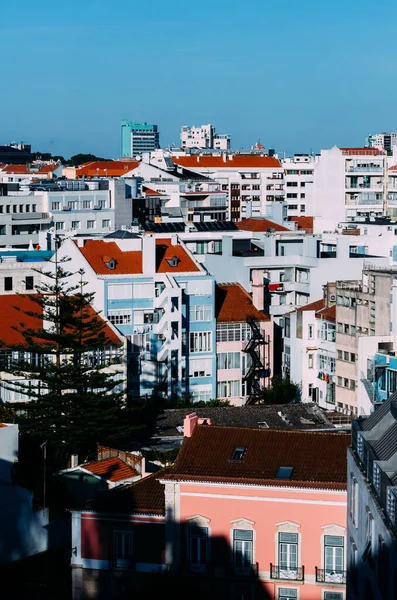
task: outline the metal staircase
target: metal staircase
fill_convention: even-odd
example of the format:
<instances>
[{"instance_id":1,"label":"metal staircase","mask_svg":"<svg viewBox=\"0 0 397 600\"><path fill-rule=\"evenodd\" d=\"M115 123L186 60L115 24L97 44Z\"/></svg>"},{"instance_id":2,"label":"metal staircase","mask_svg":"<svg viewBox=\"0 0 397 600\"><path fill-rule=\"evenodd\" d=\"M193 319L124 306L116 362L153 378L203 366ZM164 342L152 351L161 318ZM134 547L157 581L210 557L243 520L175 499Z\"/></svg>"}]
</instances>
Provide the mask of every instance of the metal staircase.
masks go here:
<instances>
[{"instance_id":1,"label":"metal staircase","mask_svg":"<svg viewBox=\"0 0 397 600\"><path fill-rule=\"evenodd\" d=\"M257 322L254 317L248 316L247 321L251 330L251 336L246 345L244 351L251 359L251 364L244 377L244 381L246 381L249 394L247 404L250 405L257 403L261 399L262 385L262 380L266 377L270 377L270 370L263 365L261 358L261 349L268 345Z\"/></svg>"}]
</instances>

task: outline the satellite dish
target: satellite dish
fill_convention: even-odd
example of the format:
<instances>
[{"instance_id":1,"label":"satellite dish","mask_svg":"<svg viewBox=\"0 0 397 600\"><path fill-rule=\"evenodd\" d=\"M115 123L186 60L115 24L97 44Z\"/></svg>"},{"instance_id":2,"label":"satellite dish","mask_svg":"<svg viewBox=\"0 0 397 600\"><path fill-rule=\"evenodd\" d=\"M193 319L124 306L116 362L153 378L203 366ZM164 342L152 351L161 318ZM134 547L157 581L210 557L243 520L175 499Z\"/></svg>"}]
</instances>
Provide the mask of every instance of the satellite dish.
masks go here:
<instances>
[{"instance_id":1,"label":"satellite dish","mask_svg":"<svg viewBox=\"0 0 397 600\"><path fill-rule=\"evenodd\" d=\"M135 160L140 161L141 161L141 156L140 155L136 155Z\"/></svg>"}]
</instances>

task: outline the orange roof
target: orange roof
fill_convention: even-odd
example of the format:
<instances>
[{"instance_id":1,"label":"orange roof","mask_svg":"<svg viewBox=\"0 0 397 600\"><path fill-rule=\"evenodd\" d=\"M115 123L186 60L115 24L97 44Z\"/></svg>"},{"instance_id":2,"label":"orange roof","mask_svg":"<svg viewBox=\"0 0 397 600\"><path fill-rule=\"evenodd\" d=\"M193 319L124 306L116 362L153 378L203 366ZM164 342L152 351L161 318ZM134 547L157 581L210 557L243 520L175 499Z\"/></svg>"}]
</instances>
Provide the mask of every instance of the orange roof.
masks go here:
<instances>
[{"instance_id":1,"label":"orange roof","mask_svg":"<svg viewBox=\"0 0 397 600\"><path fill-rule=\"evenodd\" d=\"M322 308L321 310L317 311L315 316L320 319L328 321L335 322L336 318L336 306L334 305L335 306Z\"/></svg>"},{"instance_id":2,"label":"orange roof","mask_svg":"<svg viewBox=\"0 0 397 600\"><path fill-rule=\"evenodd\" d=\"M98 161L86 163L76 168L76 177L119 177L138 167L140 163L138 161L130 160L122 160L118 161Z\"/></svg>"},{"instance_id":3,"label":"orange roof","mask_svg":"<svg viewBox=\"0 0 397 600\"><path fill-rule=\"evenodd\" d=\"M310 216L297 216L293 217L289 217L290 221L297 223L297 230L302 230L307 232L308 233L313 233L313 229L314 217Z\"/></svg>"},{"instance_id":4,"label":"orange roof","mask_svg":"<svg viewBox=\"0 0 397 600\"><path fill-rule=\"evenodd\" d=\"M290 231L289 229L279 224L264 218L248 218L243 220L236 223L236 225L240 230L256 232L267 232L268 229L273 229L277 231Z\"/></svg>"},{"instance_id":5,"label":"orange roof","mask_svg":"<svg viewBox=\"0 0 397 600\"><path fill-rule=\"evenodd\" d=\"M83 247L78 248L97 274L101 275L118 274L142 274L142 251L122 251L119 247L116 242L106 242L102 240L86 240ZM116 262L116 268L110 271L104 261L113 258Z\"/></svg>"},{"instance_id":6,"label":"orange roof","mask_svg":"<svg viewBox=\"0 0 397 600\"><path fill-rule=\"evenodd\" d=\"M54 171L62 165L59 164L49 164L45 165L42 165L39 170L39 173L49 173Z\"/></svg>"},{"instance_id":7,"label":"orange roof","mask_svg":"<svg viewBox=\"0 0 397 600\"><path fill-rule=\"evenodd\" d=\"M397 171L397 165L394 165L390 167L389 170L396 171Z\"/></svg>"},{"instance_id":8,"label":"orange roof","mask_svg":"<svg viewBox=\"0 0 397 600\"><path fill-rule=\"evenodd\" d=\"M297 310L302 311L318 311L324 308L324 301L322 298L321 300L315 301L309 304L307 304L298 308Z\"/></svg>"},{"instance_id":9,"label":"orange roof","mask_svg":"<svg viewBox=\"0 0 397 600\"><path fill-rule=\"evenodd\" d=\"M257 320L262 321L269 321L270 317L264 313L260 312L253 304L251 296L246 291L240 284L234 283L233 284L217 285L216 290L216 318L218 322L245 322L249 316L253 317Z\"/></svg>"},{"instance_id":10,"label":"orange roof","mask_svg":"<svg viewBox=\"0 0 397 600\"><path fill-rule=\"evenodd\" d=\"M382 151L377 148L371 148L365 147L367 148L340 148L343 154L348 155L373 155L375 156L379 155L383 155L387 154L383 151Z\"/></svg>"},{"instance_id":11,"label":"orange roof","mask_svg":"<svg viewBox=\"0 0 397 600\"><path fill-rule=\"evenodd\" d=\"M2 316L2 324L0 334L0 346L5 347L14 347L18 346L25 347L29 347L28 343L18 329L29 330L40 330L43 326L43 318L35 315L42 314L42 307L27 296L10 294L8 295L0 295L0 313ZM107 325L103 332L108 342L120 345L120 340L112 329ZM91 306L87 307L91 319L97 314ZM33 342L45 346L45 340L44 340L38 338ZM101 316L98 314L97 319L102 320Z\"/></svg>"},{"instance_id":12,"label":"orange roof","mask_svg":"<svg viewBox=\"0 0 397 600\"><path fill-rule=\"evenodd\" d=\"M225 161L223 156L202 155L186 156L173 156L172 159L175 164L188 168L220 168L237 169L242 168L247 169L252 168L256 169L261 168L281 168L281 165L278 159L274 157L251 154L245 155L227 155Z\"/></svg>"},{"instance_id":13,"label":"orange roof","mask_svg":"<svg viewBox=\"0 0 397 600\"><path fill-rule=\"evenodd\" d=\"M150 188L145 187L144 192L146 195L147 196L156 196L161 197L159 196L163 196L166 194L161 193L156 190L154 190Z\"/></svg>"},{"instance_id":14,"label":"orange roof","mask_svg":"<svg viewBox=\"0 0 397 600\"><path fill-rule=\"evenodd\" d=\"M132 251L122 251L119 247L116 242L106 242L102 240L86 240L83 247L79 249L96 273L100 275L123 274L142 274L142 250ZM156 240L156 273L193 272L198 272L200 269L189 256L184 247L179 244L172 245L171 239L161 238ZM110 271L104 261L109 262L110 257L116 261L116 267ZM173 267L169 263L175 256L177 260L177 265Z\"/></svg>"},{"instance_id":15,"label":"orange roof","mask_svg":"<svg viewBox=\"0 0 397 600\"><path fill-rule=\"evenodd\" d=\"M29 173L29 171L27 165L23 164L23 165L18 164L14 164L12 165L8 165L6 166L2 169L4 173L17 174L25 174Z\"/></svg>"},{"instance_id":16,"label":"orange roof","mask_svg":"<svg viewBox=\"0 0 397 600\"><path fill-rule=\"evenodd\" d=\"M199 272L200 269L189 256L184 247L179 244L175 245L172 245L171 239L161 239L156 240L156 273L179 272ZM172 260L176 256L178 264L174 267L171 267L168 261Z\"/></svg>"},{"instance_id":17,"label":"orange roof","mask_svg":"<svg viewBox=\"0 0 397 600\"><path fill-rule=\"evenodd\" d=\"M0 423L0 428L4 428L8 426L7 425L2 423Z\"/></svg>"},{"instance_id":18,"label":"orange roof","mask_svg":"<svg viewBox=\"0 0 397 600\"><path fill-rule=\"evenodd\" d=\"M118 457L114 457L103 460L95 461L79 466L82 468L109 481L114 482L130 479L137 476L137 472L130 466Z\"/></svg>"}]
</instances>

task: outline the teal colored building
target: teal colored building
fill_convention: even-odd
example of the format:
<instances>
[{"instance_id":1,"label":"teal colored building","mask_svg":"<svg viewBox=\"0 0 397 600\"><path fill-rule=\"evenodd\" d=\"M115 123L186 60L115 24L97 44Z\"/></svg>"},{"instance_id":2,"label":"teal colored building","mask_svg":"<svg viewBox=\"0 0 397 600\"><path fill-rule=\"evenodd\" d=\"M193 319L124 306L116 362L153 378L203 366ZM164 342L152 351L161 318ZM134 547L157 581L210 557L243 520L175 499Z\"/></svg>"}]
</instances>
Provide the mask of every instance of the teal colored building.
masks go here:
<instances>
[{"instance_id":1,"label":"teal colored building","mask_svg":"<svg viewBox=\"0 0 397 600\"><path fill-rule=\"evenodd\" d=\"M158 126L156 125L125 120L121 120L121 158L140 156L145 152L150 152L159 148L159 135Z\"/></svg>"}]
</instances>

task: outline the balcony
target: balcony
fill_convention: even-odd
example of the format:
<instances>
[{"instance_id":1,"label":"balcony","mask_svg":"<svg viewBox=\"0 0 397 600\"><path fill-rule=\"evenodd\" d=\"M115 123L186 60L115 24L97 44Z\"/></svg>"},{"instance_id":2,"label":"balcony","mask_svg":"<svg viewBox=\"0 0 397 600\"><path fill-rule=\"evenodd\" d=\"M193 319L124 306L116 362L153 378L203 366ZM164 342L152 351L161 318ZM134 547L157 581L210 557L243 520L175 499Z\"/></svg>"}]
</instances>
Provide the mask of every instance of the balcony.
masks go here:
<instances>
[{"instance_id":1,"label":"balcony","mask_svg":"<svg viewBox=\"0 0 397 600\"><path fill-rule=\"evenodd\" d=\"M368 172L383 173L383 165L377 165L371 164L373 165L367 165L353 166L347 169L346 173L351 173Z\"/></svg>"},{"instance_id":2,"label":"balcony","mask_svg":"<svg viewBox=\"0 0 397 600\"><path fill-rule=\"evenodd\" d=\"M342 584L346 584L346 571L338 570L324 569L320 569L315 566L316 575L315 575L317 583Z\"/></svg>"},{"instance_id":3,"label":"balcony","mask_svg":"<svg viewBox=\"0 0 397 600\"><path fill-rule=\"evenodd\" d=\"M257 562L246 566L235 566L234 569L234 574L239 577L241 577L252 578L257 579L259 574L259 566Z\"/></svg>"},{"instance_id":4,"label":"balcony","mask_svg":"<svg viewBox=\"0 0 397 600\"><path fill-rule=\"evenodd\" d=\"M273 579L283 580L290 581L304 581L304 566L294 568L275 565L274 566L271 562L270 567L270 578Z\"/></svg>"}]
</instances>

